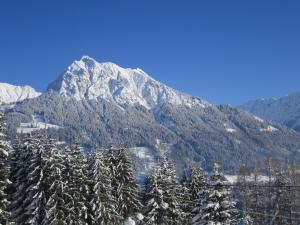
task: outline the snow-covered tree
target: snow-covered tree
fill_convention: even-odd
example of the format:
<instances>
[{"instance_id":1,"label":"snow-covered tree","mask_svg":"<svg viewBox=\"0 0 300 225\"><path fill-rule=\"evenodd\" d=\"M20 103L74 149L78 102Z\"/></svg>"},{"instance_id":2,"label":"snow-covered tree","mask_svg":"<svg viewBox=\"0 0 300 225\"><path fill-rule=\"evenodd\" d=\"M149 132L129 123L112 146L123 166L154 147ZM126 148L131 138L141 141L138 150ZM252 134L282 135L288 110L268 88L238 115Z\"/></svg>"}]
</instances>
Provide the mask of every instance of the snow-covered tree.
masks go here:
<instances>
[{"instance_id":1,"label":"snow-covered tree","mask_svg":"<svg viewBox=\"0 0 300 225\"><path fill-rule=\"evenodd\" d=\"M287 177L281 169L276 170L275 179L275 183L274 181L275 190L274 194L272 197L272 214L270 214L271 220L270 224L273 225L282 225L289 224L289 218L286 212L287 212L288 206L289 205L288 198L289 193L288 192L287 186L291 184L288 184L288 182Z\"/></svg>"},{"instance_id":2,"label":"snow-covered tree","mask_svg":"<svg viewBox=\"0 0 300 225\"><path fill-rule=\"evenodd\" d=\"M42 202L43 194L39 192L39 182L42 176L42 175L38 162L40 158L42 149L41 143L37 138L33 138L29 135L21 145L18 151L15 155L15 159L11 176L11 180L13 184L11 188L12 188L13 193L11 193L11 206L12 216L16 224L33 224L39 220L38 215L42 215L39 210L39 206Z\"/></svg>"},{"instance_id":3,"label":"snow-covered tree","mask_svg":"<svg viewBox=\"0 0 300 225\"><path fill-rule=\"evenodd\" d=\"M49 188L49 184L45 182L45 168L47 165L47 160L49 160L45 156L44 146L40 137L34 140L35 148L30 156L29 164L26 170L25 194L25 198L22 205L24 210L23 219L23 224L29 224L36 225L40 225L45 216L46 192Z\"/></svg>"},{"instance_id":4,"label":"snow-covered tree","mask_svg":"<svg viewBox=\"0 0 300 225\"><path fill-rule=\"evenodd\" d=\"M198 200L198 195L200 191L202 191L205 186L206 189L207 182L207 178L205 173L201 167L192 167L191 172L190 184L189 184L192 196L192 199L196 200L197 198Z\"/></svg>"},{"instance_id":5,"label":"snow-covered tree","mask_svg":"<svg viewBox=\"0 0 300 225\"><path fill-rule=\"evenodd\" d=\"M191 190L189 185L188 181L183 181L179 186L178 200L180 208L182 212L180 220L181 220L182 224L191 224L192 222L192 213L194 205L193 202Z\"/></svg>"},{"instance_id":6,"label":"snow-covered tree","mask_svg":"<svg viewBox=\"0 0 300 225\"><path fill-rule=\"evenodd\" d=\"M63 160L62 156L58 150L54 140L50 140L46 141L45 146L45 154L47 158L46 166L44 172L44 182L47 188L46 193L46 198L47 196L45 207L45 216L40 224L47 225L49 224L54 225L67 225L67 216L69 211L67 207L68 202L72 201L72 198L68 194L67 186L62 174L65 169Z\"/></svg>"},{"instance_id":7,"label":"snow-covered tree","mask_svg":"<svg viewBox=\"0 0 300 225\"><path fill-rule=\"evenodd\" d=\"M65 159L65 163L66 169L64 170L67 181L68 196L69 194L73 200L66 205L69 209L69 213L67 217L68 224L73 225L81 225L88 224L89 216L88 210L89 204L88 205L89 187L87 173L87 164L86 159L84 155L83 150L78 142L65 152L67 155Z\"/></svg>"},{"instance_id":8,"label":"snow-covered tree","mask_svg":"<svg viewBox=\"0 0 300 225\"><path fill-rule=\"evenodd\" d=\"M91 224L104 225L114 225L119 223L119 217L116 210L116 202L114 198L112 193L111 180L112 178L108 167L105 162L106 160L102 153L100 152L93 151L89 159L89 179L91 183L90 205L92 218L91 219Z\"/></svg>"},{"instance_id":9,"label":"snow-covered tree","mask_svg":"<svg viewBox=\"0 0 300 225\"><path fill-rule=\"evenodd\" d=\"M4 116L0 111L0 224L8 224L10 221L10 213L8 207L9 202L8 201L7 190L9 183L8 178L9 180L9 162L8 164L10 148L9 144L6 140L5 131L4 133L5 127Z\"/></svg>"},{"instance_id":10,"label":"snow-covered tree","mask_svg":"<svg viewBox=\"0 0 300 225\"><path fill-rule=\"evenodd\" d=\"M199 217L201 217L202 223L194 223L194 225L198 224L205 225L229 225L234 223L235 219L234 220L235 208L235 202L231 200L230 196L230 192L226 189L223 175L220 171L219 165L215 163L213 173L211 177L209 191L206 195L202 207L200 211Z\"/></svg>"},{"instance_id":11,"label":"snow-covered tree","mask_svg":"<svg viewBox=\"0 0 300 225\"><path fill-rule=\"evenodd\" d=\"M132 166L129 160L125 149L121 149L117 151L115 164L110 166L112 170L113 178L112 186L117 205L117 211L119 215L125 219L128 217L132 217L136 216L136 214L140 212L141 208L141 204L138 197L138 189L133 171Z\"/></svg>"},{"instance_id":12,"label":"snow-covered tree","mask_svg":"<svg viewBox=\"0 0 300 225\"><path fill-rule=\"evenodd\" d=\"M153 175L149 179L147 183L145 197L145 210L144 214L145 216L144 221L145 219L145 224L149 224L154 225L162 224L162 225L166 223L165 219L168 206L168 204L164 201L164 197L163 182L164 177L162 173L161 174L161 169L160 167L155 170L155 171Z\"/></svg>"},{"instance_id":13,"label":"snow-covered tree","mask_svg":"<svg viewBox=\"0 0 300 225\"><path fill-rule=\"evenodd\" d=\"M184 214L181 209L179 204L180 204L178 196L180 192L180 187L177 179L176 172L173 165L169 161L165 160L156 170L149 182L146 191L145 222L147 224L152 224L159 225L157 224L166 225L173 225L182 224L182 220L185 220Z\"/></svg>"},{"instance_id":14,"label":"snow-covered tree","mask_svg":"<svg viewBox=\"0 0 300 225\"><path fill-rule=\"evenodd\" d=\"M193 198L193 203L194 207L192 211L192 217L193 215L192 224L195 225L199 225L203 223L202 216L202 211L204 207L207 203L207 197L209 194L209 188L207 177L202 168L192 168L191 179L191 191Z\"/></svg>"},{"instance_id":15,"label":"snow-covered tree","mask_svg":"<svg viewBox=\"0 0 300 225\"><path fill-rule=\"evenodd\" d=\"M199 215L201 208L203 200L204 200L207 189L207 178L206 174L201 167L192 167L191 172L191 176L189 184L189 188L191 193L192 201L192 205L193 207L191 213L193 223L196 224L200 221L201 217L199 217Z\"/></svg>"}]
</instances>

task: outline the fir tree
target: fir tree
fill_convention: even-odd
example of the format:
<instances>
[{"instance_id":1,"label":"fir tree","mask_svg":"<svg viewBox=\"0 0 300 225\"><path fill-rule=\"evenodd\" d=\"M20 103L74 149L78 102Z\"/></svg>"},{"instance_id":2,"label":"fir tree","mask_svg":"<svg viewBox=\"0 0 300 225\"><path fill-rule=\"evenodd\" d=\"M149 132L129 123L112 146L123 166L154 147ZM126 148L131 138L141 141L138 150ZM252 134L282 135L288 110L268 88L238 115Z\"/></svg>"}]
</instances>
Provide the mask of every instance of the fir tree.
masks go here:
<instances>
[{"instance_id":1,"label":"fir tree","mask_svg":"<svg viewBox=\"0 0 300 225\"><path fill-rule=\"evenodd\" d=\"M117 156L116 163L112 171L114 175L113 181L113 187L117 204L117 211L119 215L125 219L128 217L135 217L137 213L141 210L141 204L138 198L138 189L131 164L128 159L128 157L125 149L118 150Z\"/></svg>"},{"instance_id":2,"label":"fir tree","mask_svg":"<svg viewBox=\"0 0 300 225\"><path fill-rule=\"evenodd\" d=\"M111 177L109 169L106 164L105 159L102 153L94 151L91 155L89 162L89 179L91 182L90 206L92 213L91 224L104 225L114 225L119 223L119 217L116 211L116 203L114 198L112 194Z\"/></svg>"},{"instance_id":3,"label":"fir tree","mask_svg":"<svg viewBox=\"0 0 300 225\"><path fill-rule=\"evenodd\" d=\"M198 225L203 224L202 215L203 211L202 213L203 208L207 203L207 197L209 194L209 187L206 175L202 169L203 168L192 168L191 181L191 191L193 198L194 207L192 211L192 217L193 215L192 224L194 225Z\"/></svg>"},{"instance_id":4,"label":"fir tree","mask_svg":"<svg viewBox=\"0 0 300 225\"><path fill-rule=\"evenodd\" d=\"M22 144L15 155L15 160L13 169L11 175L12 184L11 205L12 216L16 224L27 224L31 222L30 220L35 213L34 208L37 207L33 205L30 207L32 200L31 198L35 195L29 195L29 191L34 191L32 184L38 180L40 175L38 171L34 171L34 166L36 162L36 155L37 151L41 148L39 140L33 138L29 135ZM35 177L31 177L28 181L29 175L29 174L34 173Z\"/></svg>"},{"instance_id":5,"label":"fir tree","mask_svg":"<svg viewBox=\"0 0 300 225\"><path fill-rule=\"evenodd\" d=\"M30 156L30 160L29 165L26 171L25 196L26 196L22 205L24 210L23 219L23 224L29 224L36 225L40 225L45 216L46 192L48 189L47 183L45 181L45 173L44 173L48 158L45 157L44 151L44 147L40 137L37 138L39 139L35 139L35 148Z\"/></svg>"},{"instance_id":6,"label":"fir tree","mask_svg":"<svg viewBox=\"0 0 300 225\"><path fill-rule=\"evenodd\" d=\"M179 200L178 196L180 190L174 167L169 161L165 160L159 168L157 168L149 183L149 185L146 189L146 196L145 219L145 224L154 224L171 225L182 224L182 220L186 219L179 205Z\"/></svg>"},{"instance_id":7,"label":"fir tree","mask_svg":"<svg viewBox=\"0 0 300 225\"><path fill-rule=\"evenodd\" d=\"M71 151L67 151L66 162L66 168L65 172L67 176L68 195L72 197L72 201L67 204L67 206L69 209L69 213L67 217L68 224L73 225L82 225L87 224L90 216L88 212L88 199L89 191L87 173L87 162L82 149L79 143L77 143L72 147Z\"/></svg>"},{"instance_id":8,"label":"fir tree","mask_svg":"<svg viewBox=\"0 0 300 225\"><path fill-rule=\"evenodd\" d=\"M202 223L198 224L209 225L228 225L233 224L235 220L234 217L235 211L234 207L236 203L230 199L230 193L226 189L224 185L224 178L221 172L218 164L215 164L213 173L211 177L210 188L203 205L199 215L199 217L201 216Z\"/></svg>"},{"instance_id":9,"label":"fir tree","mask_svg":"<svg viewBox=\"0 0 300 225\"><path fill-rule=\"evenodd\" d=\"M9 165L8 160L10 149L10 147L7 141L6 142L6 137L4 133L5 125L4 120L4 116L0 111L0 224L4 225L9 223L10 221L10 215L8 207L9 201L8 203L7 188L9 184L8 178L9 174Z\"/></svg>"},{"instance_id":10,"label":"fir tree","mask_svg":"<svg viewBox=\"0 0 300 225\"><path fill-rule=\"evenodd\" d=\"M181 220L182 224L191 224L192 222L192 213L194 205L192 197L192 195L189 183L186 181L179 185L179 192L178 199L180 208L182 212Z\"/></svg>"},{"instance_id":11,"label":"fir tree","mask_svg":"<svg viewBox=\"0 0 300 225\"><path fill-rule=\"evenodd\" d=\"M71 201L71 197L67 194L68 192L67 188L66 183L63 179L63 175L62 174L65 169L63 159L57 148L54 140L49 140L45 145L45 151L47 159L47 166L44 171L45 181L47 185L47 201L45 207L45 216L43 219L41 224L46 225L46 224L55 225L67 225L67 214L68 216L67 202Z\"/></svg>"},{"instance_id":12,"label":"fir tree","mask_svg":"<svg viewBox=\"0 0 300 225\"><path fill-rule=\"evenodd\" d=\"M191 172L190 184L190 188L192 196L193 197L191 198L196 200L198 197L199 192L203 190L203 189L207 184L207 180L206 175L201 167L192 167Z\"/></svg>"},{"instance_id":13,"label":"fir tree","mask_svg":"<svg viewBox=\"0 0 300 225\"><path fill-rule=\"evenodd\" d=\"M166 214L168 206L168 205L164 200L164 195L163 197L164 192L163 187L164 177L162 173L161 174L161 169L160 167L155 170L155 171L153 175L149 179L146 187L145 200L145 209L144 213L145 217L144 219L146 224L156 225L160 224L162 225L167 224L166 219Z\"/></svg>"}]
</instances>

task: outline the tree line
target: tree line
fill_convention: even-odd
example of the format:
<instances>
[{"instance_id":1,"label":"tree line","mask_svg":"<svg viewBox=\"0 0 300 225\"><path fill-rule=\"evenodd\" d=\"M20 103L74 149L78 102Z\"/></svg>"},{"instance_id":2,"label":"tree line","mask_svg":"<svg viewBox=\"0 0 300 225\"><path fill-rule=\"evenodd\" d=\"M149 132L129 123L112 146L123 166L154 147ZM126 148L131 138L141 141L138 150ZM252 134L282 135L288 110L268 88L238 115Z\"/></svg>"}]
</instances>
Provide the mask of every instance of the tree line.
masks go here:
<instances>
[{"instance_id":1,"label":"tree line","mask_svg":"<svg viewBox=\"0 0 300 225\"><path fill-rule=\"evenodd\" d=\"M279 178L284 176L272 176L275 171L274 167L270 166L270 179L267 188L272 188L271 197L266 189L260 190L261 183L248 179L250 173L244 165L240 168L237 185L229 185L226 181L219 165L215 164L212 173L208 174L199 167L193 167L185 178L178 179L175 168L171 161L166 158L160 163L142 185L137 184L131 162L128 157L126 149L116 149L112 147L105 151L95 150L86 155L79 143L61 148L55 140L39 136L28 136L11 144L6 139L4 117L0 113L0 224L35 225L45 224L58 225L81 225L85 224L98 225L117 225L121 224L154 225L211 225L252 224L298 224L294 219L298 204L298 195L293 197L292 201L286 201L292 197L286 190L286 184ZM289 203L292 214L286 214L286 203ZM290 220L284 220L288 215Z\"/></svg>"}]
</instances>

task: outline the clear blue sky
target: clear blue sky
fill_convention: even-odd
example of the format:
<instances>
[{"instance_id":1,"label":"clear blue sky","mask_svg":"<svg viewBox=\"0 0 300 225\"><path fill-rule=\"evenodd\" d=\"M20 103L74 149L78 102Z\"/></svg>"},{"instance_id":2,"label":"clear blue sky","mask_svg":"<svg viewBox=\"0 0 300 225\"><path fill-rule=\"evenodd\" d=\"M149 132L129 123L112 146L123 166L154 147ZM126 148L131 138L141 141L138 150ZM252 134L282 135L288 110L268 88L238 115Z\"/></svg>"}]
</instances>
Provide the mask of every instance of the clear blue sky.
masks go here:
<instances>
[{"instance_id":1,"label":"clear blue sky","mask_svg":"<svg viewBox=\"0 0 300 225\"><path fill-rule=\"evenodd\" d=\"M248 100L263 97L278 97L300 89L300 1L284 0L280 1L274 0L218 0L184 0L180 1L172 0L118 0L77 1L58 0L38 1L2 0L0 6L0 81L21 85L28 84L39 90L44 90L49 83L58 77L72 61L84 55L88 55L100 61L111 61L126 67L140 67L158 80L172 87L215 103L239 104Z\"/></svg>"}]
</instances>

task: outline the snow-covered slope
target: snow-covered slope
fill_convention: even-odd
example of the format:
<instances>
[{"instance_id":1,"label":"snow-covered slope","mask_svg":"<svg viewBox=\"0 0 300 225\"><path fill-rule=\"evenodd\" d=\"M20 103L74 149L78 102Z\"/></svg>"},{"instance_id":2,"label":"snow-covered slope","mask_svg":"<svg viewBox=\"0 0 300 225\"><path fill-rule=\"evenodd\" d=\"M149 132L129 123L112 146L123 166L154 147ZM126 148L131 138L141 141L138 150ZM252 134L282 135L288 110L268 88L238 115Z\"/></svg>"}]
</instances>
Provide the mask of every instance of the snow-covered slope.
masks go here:
<instances>
[{"instance_id":1,"label":"snow-covered slope","mask_svg":"<svg viewBox=\"0 0 300 225\"><path fill-rule=\"evenodd\" d=\"M42 128L56 128L42 130L52 137L68 143L78 139L84 146L100 146L105 148L111 145L128 147L135 162L135 169L139 171L147 171L152 168L156 161L166 156L174 161L178 172L183 172L188 166L200 164L209 170L214 161L219 162L225 170L232 171L236 170L239 166L236 162L245 162L252 163L258 159L270 156L274 159L282 162L287 159L293 159L300 163L300 134L281 125L264 120L251 114L227 105L216 105L210 104L198 98L177 91L155 80L140 69L128 69L122 68L112 63L100 63L89 57L85 56L71 64L67 69L56 81L49 85L49 89L39 97L16 104L14 110L7 110L8 135L15 138L15 132L21 129L30 131L31 126L37 132ZM42 119L36 116L32 119L32 115L43 115ZM139 172L138 176L142 178L143 174Z\"/></svg>"},{"instance_id":2,"label":"snow-covered slope","mask_svg":"<svg viewBox=\"0 0 300 225\"><path fill-rule=\"evenodd\" d=\"M204 107L208 105L208 103L199 99L179 92L155 80L142 70L137 68L138 69L123 68L113 63L100 63L87 56L83 56L79 61L74 61L62 75L55 81L49 85L49 88L58 92L63 96L70 97L80 100L84 99L87 100L104 99L122 106L127 104L134 105L139 104L149 109L153 109L167 102L176 105L184 105L188 106L197 105Z\"/></svg>"},{"instance_id":3,"label":"snow-covered slope","mask_svg":"<svg viewBox=\"0 0 300 225\"><path fill-rule=\"evenodd\" d=\"M297 92L290 95L277 99L264 99L251 101L244 104L239 107L244 110L248 111L261 117L265 119L270 120L281 123L285 125L298 131L300 131L300 92Z\"/></svg>"},{"instance_id":4,"label":"snow-covered slope","mask_svg":"<svg viewBox=\"0 0 300 225\"><path fill-rule=\"evenodd\" d=\"M37 92L36 90L29 86L17 86L5 83L0 83L0 105L3 104L7 104L15 102L23 101L25 99L33 98L37 97L42 93Z\"/></svg>"}]
</instances>

